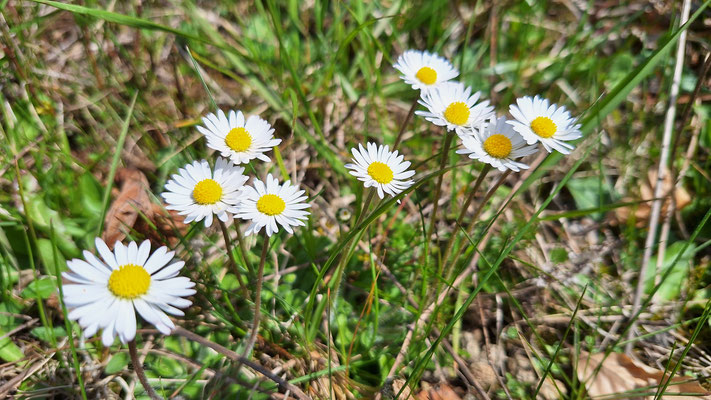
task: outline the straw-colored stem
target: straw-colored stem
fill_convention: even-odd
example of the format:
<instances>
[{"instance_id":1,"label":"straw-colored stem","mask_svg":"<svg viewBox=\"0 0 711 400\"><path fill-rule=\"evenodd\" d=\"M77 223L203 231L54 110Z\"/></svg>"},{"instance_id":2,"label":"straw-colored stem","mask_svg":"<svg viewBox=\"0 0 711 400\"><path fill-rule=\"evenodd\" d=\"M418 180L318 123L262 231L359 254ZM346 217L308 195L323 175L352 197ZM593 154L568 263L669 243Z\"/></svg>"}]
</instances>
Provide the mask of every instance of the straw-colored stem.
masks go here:
<instances>
[{"instance_id":1,"label":"straw-colored stem","mask_svg":"<svg viewBox=\"0 0 711 400\"><path fill-rule=\"evenodd\" d=\"M139 380L145 390L147 395L153 400L163 400L153 389L150 385L144 371L141 363L138 356L136 347L135 340L131 340L128 344L129 353L134 369Z\"/></svg>"}]
</instances>

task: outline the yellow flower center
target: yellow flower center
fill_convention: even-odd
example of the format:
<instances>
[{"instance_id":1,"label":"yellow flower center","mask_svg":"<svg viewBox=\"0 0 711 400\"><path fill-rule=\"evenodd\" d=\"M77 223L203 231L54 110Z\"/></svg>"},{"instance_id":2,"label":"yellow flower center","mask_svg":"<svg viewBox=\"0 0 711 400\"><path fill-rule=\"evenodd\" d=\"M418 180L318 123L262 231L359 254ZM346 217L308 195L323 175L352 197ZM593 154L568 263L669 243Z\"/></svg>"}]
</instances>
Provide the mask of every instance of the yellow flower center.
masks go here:
<instances>
[{"instance_id":1,"label":"yellow flower center","mask_svg":"<svg viewBox=\"0 0 711 400\"><path fill-rule=\"evenodd\" d=\"M394 176L392 169L386 164L381 162L375 161L370 164L366 172L377 182L381 184L388 184L393 180Z\"/></svg>"},{"instance_id":2,"label":"yellow flower center","mask_svg":"<svg viewBox=\"0 0 711 400\"><path fill-rule=\"evenodd\" d=\"M506 158L511 152L512 148L512 144L510 139L506 136L502 134L494 134L489 137L484 141L483 146L484 150L491 156L499 159Z\"/></svg>"},{"instance_id":3,"label":"yellow flower center","mask_svg":"<svg viewBox=\"0 0 711 400\"><path fill-rule=\"evenodd\" d=\"M209 205L217 203L221 199L222 193L222 187L215 181L211 179L204 179L196 184L193 191L192 195L194 199L198 204L205 205Z\"/></svg>"},{"instance_id":4,"label":"yellow flower center","mask_svg":"<svg viewBox=\"0 0 711 400\"><path fill-rule=\"evenodd\" d=\"M284 210L286 205L283 199L277 195L271 194L265 194L258 199L256 206L258 211L269 216L280 215Z\"/></svg>"},{"instance_id":5,"label":"yellow flower center","mask_svg":"<svg viewBox=\"0 0 711 400\"><path fill-rule=\"evenodd\" d=\"M470 114L470 110L468 106L463 102L454 102L449 105L444 112L444 116L447 121L453 124L458 125L464 125L469 119Z\"/></svg>"},{"instance_id":6,"label":"yellow flower center","mask_svg":"<svg viewBox=\"0 0 711 400\"><path fill-rule=\"evenodd\" d=\"M431 85L435 83L437 78L437 74L435 70L429 67L421 67L416 74L416 78L426 85Z\"/></svg>"},{"instance_id":7,"label":"yellow flower center","mask_svg":"<svg viewBox=\"0 0 711 400\"><path fill-rule=\"evenodd\" d=\"M230 130L225 139L225 143L233 150L237 152L243 152L247 150L250 146L252 142L252 138L248 131L242 127L234 128Z\"/></svg>"},{"instance_id":8,"label":"yellow flower center","mask_svg":"<svg viewBox=\"0 0 711 400\"><path fill-rule=\"evenodd\" d=\"M532 130L539 136L545 138L549 138L553 136L557 131L557 127L555 123L551 119L547 117L537 117L532 121L530 125Z\"/></svg>"},{"instance_id":9,"label":"yellow flower center","mask_svg":"<svg viewBox=\"0 0 711 400\"><path fill-rule=\"evenodd\" d=\"M147 293L150 285L151 280L150 276L143 267L132 264L126 264L113 271L110 276L108 283L108 287L112 294L120 298L131 300L139 297Z\"/></svg>"}]
</instances>

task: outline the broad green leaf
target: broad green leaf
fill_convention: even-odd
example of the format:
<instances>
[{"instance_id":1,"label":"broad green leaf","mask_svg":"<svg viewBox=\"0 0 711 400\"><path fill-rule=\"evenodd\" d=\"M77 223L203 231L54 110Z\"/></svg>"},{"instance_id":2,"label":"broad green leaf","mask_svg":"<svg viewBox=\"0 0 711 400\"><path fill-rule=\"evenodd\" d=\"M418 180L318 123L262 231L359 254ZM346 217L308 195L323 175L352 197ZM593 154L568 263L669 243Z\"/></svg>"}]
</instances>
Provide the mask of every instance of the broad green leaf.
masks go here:
<instances>
[{"instance_id":1,"label":"broad green leaf","mask_svg":"<svg viewBox=\"0 0 711 400\"><path fill-rule=\"evenodd\" d=\"M52 294L56 292L56 285L53 277L45 277L40 279L32 281L26 288L22 290L20 294L22 298L29 299L35 299L39 296L41 299L45 299L49 298Z\"/></svg>"},{"instance_id":2,"label":"broad green leaf","mask_svg":"<svg viewBox=\"0 0 711 400\"><path fill-rule=\"evenodd\" d=\"M123 371L128 364L130 360L129 354L125 352L118 352L113 355L106 365L105 369L105 373L108 375L114 374Z\"/></svg>"},{"instance_id":3,"label":"broad green leaf","mask_svg":"<svg viewBox=\"0 0 711 400\"><path fill-rule=\"evenodd\" d=\"M56 338L61 337L65 337L66 333L65 328L60 326L51 329L48 327L40 326L32 329L30 332L33 336L47 343L56 343Z\"/></svg>"},{"instance_id":4,"label":"broad green leaf","mask_svg":"<svg viewBox=\"0 0 711 400\"><path fill-rule=\"evenodd\" d=\"M2 339L0 339L0 358L6 362L13 362L18 360L24 357L22 350L13 342L10 337L5 337ZM0 336L3 336L7 333L0 327Z\"/></svg>"},{"instance_id":5,"label":"broad green leaf","mask_svg":"<svg viewBox=\"0 0 711 400\"><path fill-rule=\"evenodd\" d=\"M666 249L661 268L658 274L661 275L670 269L672 270L666 280L662 283L657 292L658 298L665 300L673 300L677 299L688 276L691 261L695 253L695 247L693 243L688 243L684 241L680 241L674 243ZM647 271L645 283L645 293L650 294L654 286L655 272L658 257L655 254L650 260L646 267Z\"/></svg>"}]
</instances>

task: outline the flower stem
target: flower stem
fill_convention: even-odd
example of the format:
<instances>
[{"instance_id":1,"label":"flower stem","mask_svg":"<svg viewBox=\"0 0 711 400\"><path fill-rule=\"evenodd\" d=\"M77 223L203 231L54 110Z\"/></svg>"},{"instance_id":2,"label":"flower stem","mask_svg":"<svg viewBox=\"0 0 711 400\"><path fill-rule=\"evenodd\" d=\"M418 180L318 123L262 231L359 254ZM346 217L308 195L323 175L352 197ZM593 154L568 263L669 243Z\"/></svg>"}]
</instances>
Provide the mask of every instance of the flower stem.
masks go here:
<instances>
[{"instance_id":1,"label":"flower stem","mask_svg":"<svg viewBox=\"0 0 711 400\"><path fill-rule=\"evenodd\" d=\"M405 119L402 124L398 134L394 143L392 147L392 151L395 151L398 146L402 140L403 135L409 122L413 115L415 110L418 103L419 98L416 98L413 103Z\"/></svg>"},{"instance_id":2,"label":"flower stem","mask_svg":"<svg viewBox=\"0 0 711 400\"><path fill-rule=\"evenodd\" d=\"M246 249L244 238L240 228L239 224L235 224L235 228L237 235L237 239L240 249L241 255L246 266L249 274L250 279L254 279L254 271L252 266L248 259Z\"/></svg>"},{"instance_id":3,"label":"flower stem","mask_svg":"<svg viewBox=\"0 0 711 400\"><path fill-rule=\"evenodd\" d=\"M163 400L153 389L150 385L144 371L141 363L138 357L136 345L134 339L128 343L129 354L135 371L138 378L145 390L147 395L153 400Z\"/></svg>"},{"instance_id":4,"label":"flower stem","mask_svg":"<svg viewBox=\"0 0 711 400\"><path fill-rule=\"evenodd\" d=\"M436 219L438 208L439 198L441 194L441 187L443 182L444 174L440 174L438 178L435 190L433 209L432 211L430 223L426 235L425 240L428 241L430 240L436 224ZM444 143L442 149L442 153L440 161L439 170L443 170L446 166L447 163L449 150L455 133L450 132L446 132L443 139Z\"/></svg>"},{"instance_id":5,"label":"flower stem","mask_svg":"<svg viewBox=\"0 0 711 400\"><path fill-rule=\"evenodd\" d=\"M470 222L465 231L469 235L471 236L474 227L484 207L499 187L502 184L512 171L507 169L490 189L481 201L475 211ZM446 277L446 281L450 280L456 264L463 251L467 246L462 245L458 249L451 264Z\"/></svg>"},{"instance_id":6,"label":"flower stem","mask_svg":"<svg viewBox=\"0 0 711 400\"><path fill-rule=\"evenodd\" d=\"M442 265L445 265L450 255L454 241L457 236L458 227L462 222L466 214L466 212L474 198L485 177L491 169L490 164L485 164L484 168L483 168L468 195L466 200L463 205L457 220L456 225L447 243L442 261ZM440 270L440 275L442 272L442 267Z\"/></svg>"},{"instance_id":7,"label":"flower stem","mask_svg":"<svg viewBox=\"0 0 711 400\"><path fill-rule=\"evenodd\" d=\"M232 240L227 229L226 224L222 221L218 220L220 225L229 257L230 263L230 267L236 278L244 294L249 292L243 280L243 276L242 275L237 267L237 263L234 257Z\"/></svg>"},{"instance_id":8,"label":"flower stem","mask_svg":"<svg viewBox=\"0 0 711 400\"><path fill-rule=\"evenodd\" d=\"M263 240L262 249L257 276L255 295L254 320L253 318L252 329L248 341L242 356L247 359L255 344L260 324L261 310L261 295L263 283L263 276L265 260L269 247L269 236L266 235L266 226L261 234Z\"/></svg>"}]
</instances>

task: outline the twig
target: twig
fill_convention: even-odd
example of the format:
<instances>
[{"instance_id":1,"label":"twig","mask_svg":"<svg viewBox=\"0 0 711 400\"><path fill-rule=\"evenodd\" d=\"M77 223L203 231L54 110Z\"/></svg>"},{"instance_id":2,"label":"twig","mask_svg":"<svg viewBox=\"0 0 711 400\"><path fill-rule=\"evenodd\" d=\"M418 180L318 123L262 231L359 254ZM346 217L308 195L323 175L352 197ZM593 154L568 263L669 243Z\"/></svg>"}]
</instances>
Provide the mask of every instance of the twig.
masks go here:
<instances>
[{"instance_id":1,"label":"twig","mask_svg":"<svg viewBox=\"0 0 711 400\"><path fill-rule=\"evenodd\" d=\"M301 400L312 400L303 391L294 385L274 374L266 368L241 356L235 352L229 349L211 341L181 327L176 327L171 334L179 335L208 347L232 360L243 364L266 377L276 383L283 392L290 391L296 397Z\"/></svg>"},{"instance_id":2,"label":"twig","mask_svg":"<svg viewBox=\"0 0 711 400\"><path fill-rule=\"evenodd\" d=\"M683 66L687 31L685 30L680 34L677 46L676 62L670 94L669 105L665 119L661 154L657 174L657 179L654 190L654 198L647 237L634 300L633 316L637 313L641 304L641 299L644 293L647 266L651 258L663 202L662 195L664 179L667 173L673 124L676 111L676 101L678 96ZM688 21L690 10L690 0L684 0L682 9L681 26ZM636 330L637 321L634 321L628 333L628 340L632 339ZM630 342L625 346L625 353L630 354L634 343ZM659 278L659 271L655 269L655 284Z\"/></svg>"}]
</instances>

